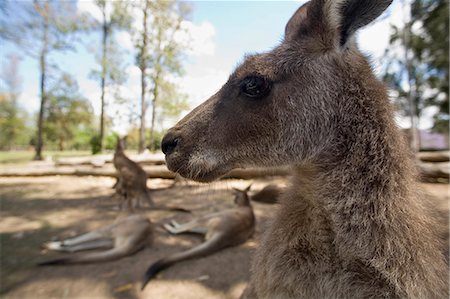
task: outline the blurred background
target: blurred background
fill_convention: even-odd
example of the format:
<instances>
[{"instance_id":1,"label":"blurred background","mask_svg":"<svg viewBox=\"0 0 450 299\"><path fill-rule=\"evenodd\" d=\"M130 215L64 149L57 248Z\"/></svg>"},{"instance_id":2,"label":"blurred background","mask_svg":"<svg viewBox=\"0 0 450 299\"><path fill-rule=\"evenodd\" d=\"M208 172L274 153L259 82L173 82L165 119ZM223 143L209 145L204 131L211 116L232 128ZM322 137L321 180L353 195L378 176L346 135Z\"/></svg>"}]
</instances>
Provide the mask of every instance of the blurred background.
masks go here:
<instances>
[{"instance_id":1,"label":"blurred background","mask_svg":"<svg viewBox=\"0 0 450 299\"><path fill-rule=\"evenodd\" d=\"M167 129L219 89L247 53L269 51L283 39L285 24L304 1L256 1L94 0L72 0L12 1L2 0L0 6L0 294L3 298L238 298L248 281L250 261L260 235L275 210L272 205L290 180L287 168L237 170L216 183L206 185L182 180L167 170L160 148L161 139ZM396 119L417 156L417 164L421 173L421 187L436 198L435 204L448 209L449 195L449 6L446 0L396 0L379 19L359 32L357 38L360 49L371 61L377 76L387 84L396 112ZM138 210L155 224L155 243L132 256L102 264L38 268L35 264L51 257L60 257L40 246L46 241L72 237L112 223L119 213L114 187L118 174L112 162L117 137L127 136L127 155L145 170L149 189L156 204L169 204L192 210L194 215L144 209ZM200 243L200 239L193 236L172 237L160 227L174 219L182 223L197 215L220 211L233 207L233 188L245 189L252 183L250 194L257 220L256 233L248 242L196 261L181 263L166 271L141 293L140 280L149 264L169 254L185 250ZM270 185L263 199L271 204L254 201Z\"/></svg>"},{"instance_id":2,"label":"blurred background","mask_svg":"<svg viewBox=\"0 0 450 299\"><path fill-rule=\"evenodd\" d=\"M225 2L127 1L1 1L0 6L1 69L0 108L0 161L15 161L69 153L80 155L112 150L117 136L128 135L128 148L142 152L147 148L151 151L156 150L165 131L181 117L220 88L244 54L269 50L282 39L286 22L303 1L244 2L240 1ZM393 101L398 109L398 123L405 131L415 149L448 149L448 2L443 0L396 1L382 17L360 32L358 38L360 49L373 60L377 75L390 86Z\"/></svg>"}]
</instances>

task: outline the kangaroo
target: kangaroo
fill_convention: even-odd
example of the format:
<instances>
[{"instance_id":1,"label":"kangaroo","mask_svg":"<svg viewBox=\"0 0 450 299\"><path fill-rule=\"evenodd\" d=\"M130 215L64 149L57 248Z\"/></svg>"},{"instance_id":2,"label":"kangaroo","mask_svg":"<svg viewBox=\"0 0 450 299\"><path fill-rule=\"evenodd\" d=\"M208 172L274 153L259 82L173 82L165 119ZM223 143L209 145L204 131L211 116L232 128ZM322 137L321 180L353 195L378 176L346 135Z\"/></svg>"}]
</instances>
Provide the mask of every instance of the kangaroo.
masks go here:
<instances>
[{"instance_id":1,"label":"kangaroo","mask_svg":"<svg viewBox=\"0 0 450 299\"><path fill-rule=\"evenodd\" d=\"M354 37L357 30L373 21L391 4L391 0L311 0L297 10L287 24L283 41L270 52L247 56L219 91L176 124L163 138L162 147L169 168L188 178L209 182L238 167L293 165L292 185L282 196L270 228L266 231L254 258L250 283L243 296L249 298L448 298L448 260L445 255L448 244L442 236L448 235L448 217L439 218L435 207L418 189L412 156L397 127L385 85L376 78L366 57L358 50Z\"/></svg>"},{"instance_id":2,"label":"kangaroo","mask_svg":"<svg viewBox=\"0 0 450 299\"><path fill-rule=\"evenodd\" d=\"M147 177L146 173L141 166L127 157L124 152L124 144L125 140L123 138L117 140L116 148L114 153L113 164L118 173L117 181L114 187L118 195L123 199L124 199L128 209L132 209L133 205L132 200L136 199L136 207L139 207L141 201L146 201L151 206L155 206L147 187ZM123 203L121 203L122 208Z\"/></svg>"},{"instance_id":3,"label":"kangaroo","mask_svg":"<svg viewBox=\"0 0 450 299\"><path fill-rule=\"evenodd\" d=\"M175 221L164 225L165 230L173 234L188 233L197 233L205 236L205 242L184 252L177 253L173 255L159 260L150 266L146 272L143 283L142 288L161 271L176 263L190 259L207 256L227 247L236 246L245 242L252 236L254 232L255 220L252 207L249 200L248 193L250 186L243 191L236 189L236 193L234 201L237 207L223 211L206 215L184 224L179 224Z\"/></svg>"},{"instance_id":4,"label":"kangaroo","mask_svg":"<svg viewBox=\"0 0 450 299\"><path fill-rule=\"evenodd\" d=\"M156 206L151 197L150 191L147 187L147 174L141 166L127 157L124 152L124 144L125 140L123 138L117 140L116 148L113 159L113 163L118 173L118 179L113 187L121 200L120 208L122 209L125 202L128 211L132 211L134 207L139 208L141 201L146 201L152 210L165 210L189 213L191 212L189 210L177 207L161 206ZM133 199L136 199L136 205L132 203Z\"/></svg>"},{"instance_id":5,"label":"kangaroo","mask_svg":"<svg viewBox=\"0 0 450 299\"><path fill-rule=\"evenodd\" d=\"M147 245L150 245L153 240L153 232L151 222L144 215L131 214L133 215L122 216L117 218L114 223L85 234L72 238L60 241L47 242L42 246L50 250L73 253L80 251L96 249L109 249L105 251L94 252L59 258L39 263L39 266L72 264L89 263L104 262L118 259L135 253L142 249Z\"/></svg>"},{"instance_id":6,"label":"kangaroo","mask_svg":"<svg viewBox=\"0 0 450 299\"><path fill-rule=\"evenodd\" d=\"M278 203L278 199L282 193L284 189L274 184L269 184L259 191L253 195L251 196L251 200L257 202L268 204L274 204Z\"/></svg>"}]
</instances>

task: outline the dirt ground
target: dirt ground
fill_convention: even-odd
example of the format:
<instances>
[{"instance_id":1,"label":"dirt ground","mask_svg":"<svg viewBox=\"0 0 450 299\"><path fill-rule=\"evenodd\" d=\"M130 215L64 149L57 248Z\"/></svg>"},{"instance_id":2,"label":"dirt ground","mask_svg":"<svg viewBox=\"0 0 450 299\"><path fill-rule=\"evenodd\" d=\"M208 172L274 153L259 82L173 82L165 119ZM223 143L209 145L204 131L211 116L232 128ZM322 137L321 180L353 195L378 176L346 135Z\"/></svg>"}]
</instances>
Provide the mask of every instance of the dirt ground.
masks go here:
<instances>
[{"instance_id":1,"label":"dirt ground","mask_svg":"<svg viewBox=\"0 0 450 299\"><path fill-rule=\"evenodd\" d=\"M172 219L182 222L189 220L193 216L221 210L232 206L232 187L245 188L251 182L242 180L229 180L207 185L182 182L175 187L154 192L154 199L156 203L181 206L193 210L193 215L163 211L143 211L156 224L154 244L132 256L116 261L101 264L47 267L36 267L35 263L61 254L43 251L40 246L43 242L58 238L65 238L86 232L112 222L118 213L117 204L111 197L114 180L110 178L76 177L41 177L37 178L0 178L0 189L1 209L0 213L1 261L1 278L0 293L2 298L153 298L157 299L174 298L192 299L205 298L238 298L245 287L249 274L250 261L258 239L274 210L274 206L254 203L257 220L257 228L255 236L248 242L240 246L224 250L211 256L178 264L163 272L141 292L140 283L143 274L148 266L158 259L169 254L183 250L201 242L201 238L194 236L171 236L162 229L160 225ZM426 190L438 198L440 205L447 206L449 199L448 184L423 184ZM254 180L252 189L257 190L269 182L286 183L283 178ZM148 180L149 188L166 188L173 182L166 180Z\"/></svg>"}]
</instances>

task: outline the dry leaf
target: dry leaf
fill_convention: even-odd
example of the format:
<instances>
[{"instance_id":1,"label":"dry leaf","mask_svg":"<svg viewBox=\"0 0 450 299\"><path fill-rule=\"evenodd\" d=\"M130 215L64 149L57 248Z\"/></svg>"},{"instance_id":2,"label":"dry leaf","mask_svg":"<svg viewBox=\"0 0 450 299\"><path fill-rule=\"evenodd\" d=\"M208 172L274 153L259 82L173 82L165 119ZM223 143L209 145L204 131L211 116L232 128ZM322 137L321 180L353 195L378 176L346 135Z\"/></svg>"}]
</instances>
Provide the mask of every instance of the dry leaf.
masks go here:
<instances>
[{"instance_id":1,"label":"dry leaf","mask_svg":"<svg viewBox=\"0 0 450 299\"><path fill-rule=\"evenodd\" d=\"M115 293L119 293L127 291L132 289L133 288L133 284L129 283L130 284L126 284L115 289L114 290Z\"/></svg>"}]
</instances>

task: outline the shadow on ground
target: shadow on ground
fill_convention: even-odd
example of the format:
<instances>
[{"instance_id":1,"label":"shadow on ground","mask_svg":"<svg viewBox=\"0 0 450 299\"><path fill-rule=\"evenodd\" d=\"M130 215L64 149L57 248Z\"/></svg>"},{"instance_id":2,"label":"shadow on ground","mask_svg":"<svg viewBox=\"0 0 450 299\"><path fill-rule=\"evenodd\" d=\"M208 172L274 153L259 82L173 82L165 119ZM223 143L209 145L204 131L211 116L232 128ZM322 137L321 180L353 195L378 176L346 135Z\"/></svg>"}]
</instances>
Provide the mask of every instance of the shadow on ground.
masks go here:
<instances>
[{"instance_id":1,"label":"shadow on ground","mask_svg":"<svg viewBox=\"0 0 450 299\"><path fill-rule=\"evenodd\" d=\"M238 247L230 248L204 258L180 263L165 271L148 285L144 292L140 292L140 283L143 273L150 264L162 257L191 247L201 242L201 238L193 235L170 236L159 225L173 219L182 222L187 221L194 216L221 210L232 206L232 187L245 188L249 182L235 180L216 183L212 185L182 184L170 189L162 189L152 192L155 202L191 209L194 215L164 211L143 211L155 225L155 239L153 245L132 256L117 261L99 264L49 267L35 267L36 262L60 255L41 250L40 246L43 242L56 238L65 238L89 231L112 222L118 214L117 203L111 197L114 180L107 178L51 177L39 178L14 178L2 179L0 186L1 209L0 214L1 276L0 294L5 298L181 298L238 298L248 280L251 257L258 238L273 210L273 205L254 204L257 220L257 231L253 239ZM170 183L149 180L149 186L153 188L163 188Z\"/></svg>"}]
</instances>

